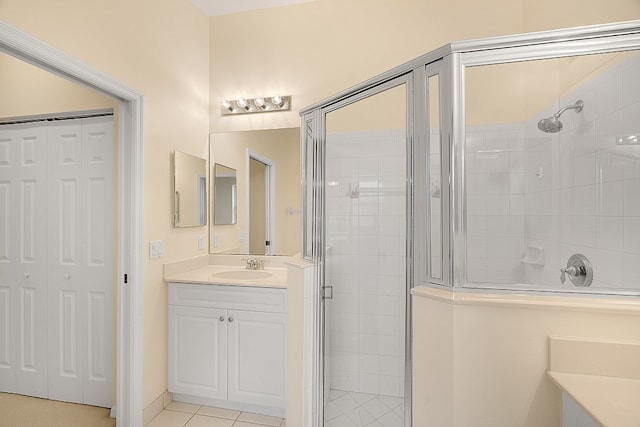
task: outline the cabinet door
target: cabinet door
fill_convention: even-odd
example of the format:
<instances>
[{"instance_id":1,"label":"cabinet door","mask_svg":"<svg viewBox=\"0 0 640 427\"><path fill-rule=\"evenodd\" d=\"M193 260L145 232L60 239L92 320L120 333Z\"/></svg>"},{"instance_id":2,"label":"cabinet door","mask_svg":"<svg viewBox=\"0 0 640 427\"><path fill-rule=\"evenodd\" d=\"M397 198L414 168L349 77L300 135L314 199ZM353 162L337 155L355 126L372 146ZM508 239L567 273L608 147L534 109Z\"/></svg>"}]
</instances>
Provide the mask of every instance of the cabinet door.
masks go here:
<instances>
[{"instance_id":1,"label":"cabinet door","mask_svg":"<svg viewBox=\"0 0 640 427\"><path fill-rule=\"evenodd\" d=\"M227 356L227 318L225 310L180 306L169 306L168 369L169 392L186 394L210 398L227 399L227 378L226 374Z\"/></svg>"},{"instance_id":2,"label":"cabinet door","mask_svg":"<svg viewBox=\"0 0 640 427\"><path fill-rule=\"evenodd\" d=\"M281 313L270 313L239 311L229 311L228 335L228 400L285 408L286 330L286 315Z\"/></svg>"}]
</instances>

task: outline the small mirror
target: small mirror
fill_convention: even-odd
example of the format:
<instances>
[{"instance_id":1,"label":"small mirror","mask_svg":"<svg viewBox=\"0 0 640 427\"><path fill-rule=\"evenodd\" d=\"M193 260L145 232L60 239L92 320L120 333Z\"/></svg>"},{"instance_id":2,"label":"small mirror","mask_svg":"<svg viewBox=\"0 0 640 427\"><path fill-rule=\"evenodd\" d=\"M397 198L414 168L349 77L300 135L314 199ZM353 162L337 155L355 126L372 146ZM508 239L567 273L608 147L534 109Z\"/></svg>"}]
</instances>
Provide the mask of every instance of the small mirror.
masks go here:
<instances>
[{"instance_id":1,"label":"small mirror","mask_svg":"<svg viewBox=\"0 0 640 427\"><path fill-rule=\"evenodd\" d=\"M206 160L201 158L177 151L174 151L174 227L184 227L205 226L207 217L206 184Z\"/></svg>"},{"instance_id":2,"label":"small mirror","mask_svg":"<svg viewBox=\"0 0 640 427\"><path fill-rule=\"evenodd\" d=\"M236 170L232 168L219 164L215 164L214 169L214 201L213 205L214 219L214 224L219 225L225 225L236 224L237 220L237 191Z\"/></svg>"}]
</instances>

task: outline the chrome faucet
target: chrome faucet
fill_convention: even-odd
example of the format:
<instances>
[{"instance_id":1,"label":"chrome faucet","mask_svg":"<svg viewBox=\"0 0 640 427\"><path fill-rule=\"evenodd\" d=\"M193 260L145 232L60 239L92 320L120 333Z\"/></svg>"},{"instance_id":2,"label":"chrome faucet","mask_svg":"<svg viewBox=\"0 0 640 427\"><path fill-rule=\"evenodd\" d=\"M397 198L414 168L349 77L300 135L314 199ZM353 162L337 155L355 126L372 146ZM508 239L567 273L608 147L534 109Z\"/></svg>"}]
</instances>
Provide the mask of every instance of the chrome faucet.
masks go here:
<instances>
[{"instance_id":1,"label":"chrome faucet","mask_svg":"<svg viewBox=\"0 0 640 427\"><path fill-rule=\"evenodd\" d=\"M263 262L257 258L253 257L247 259L247 264L245 268L245 269L250 270L258 270L263 269Z\"/></svg>"}]
</instances>

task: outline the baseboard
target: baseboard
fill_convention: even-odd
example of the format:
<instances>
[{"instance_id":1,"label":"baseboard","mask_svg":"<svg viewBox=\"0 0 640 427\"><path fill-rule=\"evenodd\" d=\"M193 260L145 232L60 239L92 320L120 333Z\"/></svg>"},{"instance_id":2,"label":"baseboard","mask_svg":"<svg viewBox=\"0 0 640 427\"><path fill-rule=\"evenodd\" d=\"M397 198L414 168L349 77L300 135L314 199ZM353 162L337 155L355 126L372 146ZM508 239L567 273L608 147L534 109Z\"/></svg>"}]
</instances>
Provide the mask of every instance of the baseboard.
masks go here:
<instances>
[{"instance_id":1,"label":"baseboard","mask_svg":"<svg viewBox=\"0 0 640 427\"><path fill-rule=\"evenodd\" d=\"M149 423L169 405L173 400L172 394L167 391L165 391L159 396L143 410L143 425L147 425Z\"/></svg>"}]
</instances>

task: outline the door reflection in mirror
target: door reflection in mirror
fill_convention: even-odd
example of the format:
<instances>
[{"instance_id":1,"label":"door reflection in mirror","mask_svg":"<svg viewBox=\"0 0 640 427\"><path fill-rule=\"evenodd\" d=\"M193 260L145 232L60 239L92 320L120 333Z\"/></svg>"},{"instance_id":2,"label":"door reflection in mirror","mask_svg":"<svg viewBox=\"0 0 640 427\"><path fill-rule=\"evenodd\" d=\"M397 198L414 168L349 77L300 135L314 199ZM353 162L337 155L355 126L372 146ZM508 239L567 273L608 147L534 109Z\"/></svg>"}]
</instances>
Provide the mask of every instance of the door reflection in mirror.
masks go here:
<instances>
[{"instance_id":1,"label":"door reflection in mirror","mask_svg":"<svg viewBox=\"0 0 640 427\"><path fill-rule=\"evenodd\" d=\"M214 169L214 202L213 206L214 218L214 224L221 225L227 225L236 224L237 220L237 185L236 170L232 168L219 164L215 164Z\"/></svg>"},{"instance_id":2,"label":"door reflection in mirror","mask_svg":"<svg viewBox=\"0 0 640 427\"><path fill-rule=\"evenodd\" d=\"M206 160L202 158L190 155L179 151L174 151L174 162L174 227L178 228L183 227L205 226L207 217L206 186Z\"/></svg>"}]
</instances>

